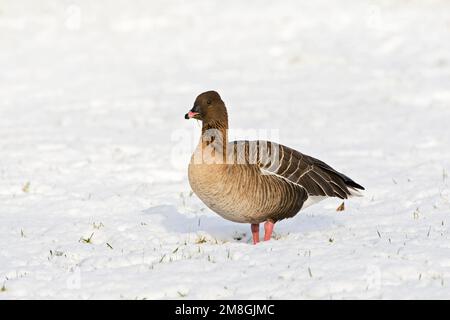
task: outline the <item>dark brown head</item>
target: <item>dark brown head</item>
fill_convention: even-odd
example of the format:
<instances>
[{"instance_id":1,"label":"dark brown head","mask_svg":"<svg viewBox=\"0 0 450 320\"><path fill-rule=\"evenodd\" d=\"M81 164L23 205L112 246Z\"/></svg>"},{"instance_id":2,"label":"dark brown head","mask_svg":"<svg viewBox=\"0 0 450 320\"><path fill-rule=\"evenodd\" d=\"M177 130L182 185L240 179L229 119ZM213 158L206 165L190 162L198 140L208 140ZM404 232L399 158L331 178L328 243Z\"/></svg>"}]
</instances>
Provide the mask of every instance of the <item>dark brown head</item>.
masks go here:
<instances>
[{"instance_id":1,"label":"dark brown head","mask_svg":"<svg viewBox=\"0 0 450 320\"><path fill-rule=\"evenodd\" d=\"M208 91L201 94L197 97L191 110L185 115L185 119L189 119L194 118L203 121L203 123L222 122L228 122L227 111L225 105L220 96L216 91Z\"/></svg>"}]
</instances>

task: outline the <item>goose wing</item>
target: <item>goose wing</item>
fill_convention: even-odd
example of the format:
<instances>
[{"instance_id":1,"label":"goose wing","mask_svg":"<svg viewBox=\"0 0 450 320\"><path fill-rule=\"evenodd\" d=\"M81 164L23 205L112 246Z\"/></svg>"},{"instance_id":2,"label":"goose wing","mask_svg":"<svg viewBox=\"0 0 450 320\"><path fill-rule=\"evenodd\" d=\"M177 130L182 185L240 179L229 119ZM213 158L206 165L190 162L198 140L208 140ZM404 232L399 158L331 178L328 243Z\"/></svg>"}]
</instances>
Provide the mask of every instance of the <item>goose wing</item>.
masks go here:
<instances>
[{"instance_id":1,"label":"goose wing","mask_svg":"<svg viewBox=\"0 0 450 320\"><path fill-rule=\"evenodd\" d=\"M337 197L342 199L346 199L352 195L358 195L358 190L364 190L364 188L345 175L337 171L325 163L319 160L282 145L267 141L257 140L259 141L235 141L232 150L235 150L234 159L234 163L257 164L263 174L272 174L298 185L305 189L309 196L320 196Z\"/></svg>"}]
</instances>

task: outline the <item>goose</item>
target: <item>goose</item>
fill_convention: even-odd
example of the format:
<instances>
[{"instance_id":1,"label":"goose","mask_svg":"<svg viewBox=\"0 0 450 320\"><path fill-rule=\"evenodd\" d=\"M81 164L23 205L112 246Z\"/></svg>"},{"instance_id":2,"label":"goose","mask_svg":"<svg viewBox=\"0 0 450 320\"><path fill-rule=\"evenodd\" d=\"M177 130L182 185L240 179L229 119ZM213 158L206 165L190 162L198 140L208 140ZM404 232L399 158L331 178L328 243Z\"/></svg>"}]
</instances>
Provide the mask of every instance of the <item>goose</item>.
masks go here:
<instances>
[{"instance_id":1,"label":"goose","mask_svg":"<svg viewBox=\"0 0 450 320\"><path fill-rule=\"evenodd\" d=\"M361 191L365 189L353 180L321 161L283 145L268 141L228 141L228 113L224 102L216 91L207 91L198 96L189 112L185 114L185 119L196 119L202 122L202 133L198 144L192 155L188 168L188 180L193 191L207 207L224 218L234 222L251 224L253 244L257 244L260 240L259 232L260 224L264 222L264 242L271 239L275 223L294 216L301 210L328 197L344 199L354 196L362 196Z\"/></svg>"}]
</instances>

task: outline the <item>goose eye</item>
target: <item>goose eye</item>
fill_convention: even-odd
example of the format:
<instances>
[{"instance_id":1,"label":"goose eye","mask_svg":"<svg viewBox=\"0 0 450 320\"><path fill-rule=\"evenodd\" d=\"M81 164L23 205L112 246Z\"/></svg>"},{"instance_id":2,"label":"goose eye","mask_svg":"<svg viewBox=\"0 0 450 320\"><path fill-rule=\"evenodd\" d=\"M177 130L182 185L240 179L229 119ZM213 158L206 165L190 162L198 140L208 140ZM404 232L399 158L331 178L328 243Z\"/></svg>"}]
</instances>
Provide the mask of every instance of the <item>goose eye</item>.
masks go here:
<instances>
[{"instance_id":1,"label":"goose eye","mask_svg":"<svg viewBox=\"0 0 450 320\"><path fill-rule=\"evenodd\" d=\"M210 105L211 105L212 101L211 103L211 100L207 100L207 104Z\"/></svg>"}]
</instances>

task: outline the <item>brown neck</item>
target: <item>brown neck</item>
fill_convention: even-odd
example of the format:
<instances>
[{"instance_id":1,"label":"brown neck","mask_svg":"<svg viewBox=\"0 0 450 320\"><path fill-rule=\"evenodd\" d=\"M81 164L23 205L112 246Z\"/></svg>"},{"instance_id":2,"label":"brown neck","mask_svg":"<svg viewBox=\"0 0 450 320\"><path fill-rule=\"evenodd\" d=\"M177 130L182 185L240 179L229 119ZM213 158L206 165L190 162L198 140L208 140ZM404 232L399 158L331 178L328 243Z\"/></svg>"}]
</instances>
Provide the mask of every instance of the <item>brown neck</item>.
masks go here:
<instances>
[{"instance_id":1,"label":"brown neck","mask_svg":"<svg viewBox=\"0 0 450 320\"><path fill-rule=\"evenodd\" d=\"M225 119L216 121L212 120L213 121L203 122L202 127L202 134L209 130L218 130L222 132L226 132L228 128L228 120L226 117Z\"/></svg>"},{"instance_id":2,"label":"brown neck","mask_svg":"<svg viewBox=\"0 0 450 320\"><path fill-rule=\"evenodd\" d=\"M202 133L201 140L202 150L208 147L211 148L211 147L217 152L216 156L224 157L225 158L227 149L228 139L228 120L225 116L225 119L218 121L212 121L204 122L202 126Z\"/></svg>"}]
</instances>

